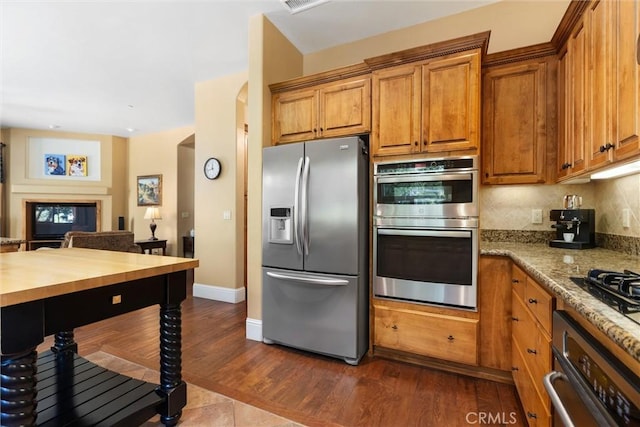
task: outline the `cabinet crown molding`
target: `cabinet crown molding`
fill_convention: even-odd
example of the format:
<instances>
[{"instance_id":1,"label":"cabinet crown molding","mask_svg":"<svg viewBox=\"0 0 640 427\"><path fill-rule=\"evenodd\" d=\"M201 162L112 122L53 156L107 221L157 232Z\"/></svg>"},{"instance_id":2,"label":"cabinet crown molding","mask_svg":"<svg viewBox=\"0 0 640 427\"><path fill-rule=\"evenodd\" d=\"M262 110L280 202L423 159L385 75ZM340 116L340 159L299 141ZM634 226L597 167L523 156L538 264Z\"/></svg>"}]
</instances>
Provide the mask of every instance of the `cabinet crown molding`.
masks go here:
<instances>
[{"instance_id":1,"label":"cabinet crown molding","mask_svg":"<svg viewBox=\"0 0 640 427\"><path fill-rule=\"evenodd\" d=\"M282 82L274 83L269 85L272 94L279 93L291 90L301 89L318 85L360 76L366 76L371 72L366 63L360 63L310 75L303 76Z\"/></svg>"},{"instance_id":2,"label":"cabinet crown molding","mask_svg":"<svg viewBox=\"0 0 640 427\"><path fill-rule=\"evenodd\" d=\"M418 47L392 53L365 59L364 62L373 70L425 60L433 58L475 49L481 49L481 56L485 55L487 50L490 33L489 31L479 33Z\"/></svg>"}]
</instances>

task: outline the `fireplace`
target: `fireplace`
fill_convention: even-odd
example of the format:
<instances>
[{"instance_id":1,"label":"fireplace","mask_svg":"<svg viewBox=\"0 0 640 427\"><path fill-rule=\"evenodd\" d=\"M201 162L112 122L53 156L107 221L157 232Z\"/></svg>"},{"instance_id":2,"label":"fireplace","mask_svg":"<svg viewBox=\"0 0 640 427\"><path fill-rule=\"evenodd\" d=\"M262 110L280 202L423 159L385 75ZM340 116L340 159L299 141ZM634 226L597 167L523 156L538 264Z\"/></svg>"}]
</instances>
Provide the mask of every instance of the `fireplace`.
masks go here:
<instances>
[{"instance_id":1,"label":"fireplace","mask_svg":"<svg viewBox=\"0 0 640 427\"><path fill-rule=\"evenodd\" d=\"M27 249L32 250L41 247L59 247L67 231L101 231L100 217L101 205L100 201L92 200L27 200L24 205L25 231L25 238L28 242Z\"/></svg>"}]
</instances>

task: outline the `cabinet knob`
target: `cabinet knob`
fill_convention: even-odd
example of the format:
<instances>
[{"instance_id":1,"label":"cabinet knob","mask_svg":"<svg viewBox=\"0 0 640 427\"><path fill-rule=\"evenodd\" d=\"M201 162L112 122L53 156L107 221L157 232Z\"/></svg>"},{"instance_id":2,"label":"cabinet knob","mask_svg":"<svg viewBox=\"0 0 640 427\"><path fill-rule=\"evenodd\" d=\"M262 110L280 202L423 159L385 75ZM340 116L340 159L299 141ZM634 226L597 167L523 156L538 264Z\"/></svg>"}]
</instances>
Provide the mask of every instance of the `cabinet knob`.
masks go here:
<instances>
[{"instance_id":1,"label":"cabinet knob","mask_svg":"<svg viewBox=\"0 0 640 427\"><path fill-rule=\"evenodd\" d=\"M414 141L414 146L418 146L418 141Z\"/></svg>"},{"instance_id":2,"label":"cabinet knob","mask_svg":"<svg viewBox=\"0 0 640 427\"><path fill-rule=\"evenodd\" d=\"M519 371L519 368L517 367L512 367L511 370L514 371Z\"/></svg>"},{"instance_id":3,"label":"cabinet knob","mask_svg":"<svg viewBox=\"0 0 640 427\"><path fill-rule=\"evenodd\" d=\"M528 302L531 304L536 304L539 302L536 299L530 298L529 297Z\"/></svg>"},{"instance_id":4,"label":"cabinet knob","mask_svg":"<svg viewBox=\"0 0 640 427\"><path fill-rule=\"evenodd\" d=\"M397 325L393 324L391 328L395 330L399 329L398 328Z\"/></svg>"},{"instance_id":5,"label":"cabinet knob","mask_svg":"<svg viewBox=\"0 0 640 427\"><path fill-rule=\"evenodd\" d=\"M537 351L535 349L531 349L527 348L527 353L531 354L535 354L533 355L537 354Z\"/></svg>"},{"instance_id":6,"label":"cabinet knob","mask_svg":"<svg viewBox=\"0 0 640 427\"><path fill-rule=\"evenodd\" d=\"M537 419L537 414L529 412L527 412L527 417L530 418Z\"/></svg>"},{"instance_id":7,"label":"cabinet knob","mask_svg":"<svg viewBox=\"0 0 640 427\"><path fill-rule=\"evenodd\" d=\"M517 317L512 317L512 321L518 322L519 320L519 318Z\"/></svg>"},{"instance_id":8,"label":"cabinet knob","mask_svg":"<svg viewBox=\"0 0 640 427\"><path fill-rule=\"evenodd\" d=\"M323 132L324 130L322 126L320 129L320 132Z\"/></svg>"},{"instance_id":9,"label":"cabinet knob","mask_svg":"<svg viewBox=\"0 0 640 427\"><path fill-rule=\"evenodd\" d=\"M605 144L607 145L602 145L599 147L599 151L602 153L606 152L604 151L608 151L611 149L616 147L613 144L609 143Z\"/></svg>"},{"instance_id":10,"label":"cabinet knob","mask_svg":"<svg viewBox=\"0 0 640 427\"><path fill-rule=\"evenodd\" d=\"M317 129L315 127L313 130L314 133L317 133Z\"/></svg>"},{"instance_id":11,"label":"cabinet knob","mask_svg":"<svg viewBox=\"0 0 640 427\"><path fill-rule=\"evenodd\" d=\"M512 283L516 284L521 282L517 279L512 279Z\"/></svg>"},{"instance_id":12,"label":"cabinet knob","mask_svg":"<svg viewBox=\"0 0 640 427\"><path fill-rule=\"evenodd\" d=\"M451 335L449 335L447 339L450 341L453 341L454 339L455 338Z\"/></svg>"}]
</instances>

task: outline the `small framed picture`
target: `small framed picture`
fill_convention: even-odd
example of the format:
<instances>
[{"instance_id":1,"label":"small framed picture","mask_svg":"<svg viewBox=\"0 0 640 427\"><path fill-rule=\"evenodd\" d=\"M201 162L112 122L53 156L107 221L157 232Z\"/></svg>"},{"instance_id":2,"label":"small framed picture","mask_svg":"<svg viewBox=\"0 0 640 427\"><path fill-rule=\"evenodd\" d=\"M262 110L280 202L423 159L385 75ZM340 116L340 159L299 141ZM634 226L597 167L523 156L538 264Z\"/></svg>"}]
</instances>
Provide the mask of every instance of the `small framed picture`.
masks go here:
<instances>
[{"instance_id":1,"label":"small framed picture","mask_svg":"<svg viewBox=\"0 0 640 427\"><path fill-rule=\"evenodd\" d=\"M146 175L146 176L137 176L137 206L157 206L162 204L162 175Z\"/></svg>"},{"instance_id":2,"label":"small framed picture","mask_svg":"<svg viewBox=\"0 0 640 427\"><path fill-rule=\"evenodd\" d=\"M83 155L67 155L67 176L87 176L87 156Z\"/></svg>"},{"instance_id":3,"label":"small framed picture","mask_svg":"<svg viewBox=\"0 0 640 427\"><path fill-rule=\"evenodd\" d=\"M49 176L66 176L66 156L61 154L44 154L44 175Z\"/></svg>"}]
</instances>

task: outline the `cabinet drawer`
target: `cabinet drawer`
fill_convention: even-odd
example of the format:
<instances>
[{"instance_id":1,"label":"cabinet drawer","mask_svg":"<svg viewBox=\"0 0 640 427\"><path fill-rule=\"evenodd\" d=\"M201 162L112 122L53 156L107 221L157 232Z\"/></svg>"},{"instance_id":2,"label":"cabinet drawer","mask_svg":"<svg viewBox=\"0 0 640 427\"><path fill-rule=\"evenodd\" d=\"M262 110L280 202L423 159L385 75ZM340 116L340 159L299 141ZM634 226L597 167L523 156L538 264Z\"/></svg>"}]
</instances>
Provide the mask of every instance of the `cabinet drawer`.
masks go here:
<instances>
[{"instance_id":1,"label":"cabinet drawer","mask_svg":"<svg viewBox=\"0 0 640 427\"><path fill-rule=\"evenodd\" d=\"M549 334L551 334L553 305L553 297L543 289L534 281L529 277L525 288L524 301L542 327Z\"/></svg>"},{"instance_id":2,"label":"cabinet drawer","mask_svg":"<svg viewBox=\"0 0 640 427\"><path fill-rule=\"evenodd\" d=\"M526 286L527 278L527 274L514 264L512 266L512 287L514 291L521 298L519 299L524 299L524 290Z\"/></svg>"},{"instance_id":3,"label":"cabinet drawer","mask_svg":"<svg viewBox=\"0 0 640 427\"><path fill-rule=\"evenodd\" d=\"M440 359L474 365L478 365L477 349L478 319L459 318L443 315L407 310L400 310L377 306L375 306L375 320L374 345L432 357Z\"/></svg>"},{"instance_id":4,"label":"cabinet drawer","mask_svg":"<svg viewBox=\"0 0 640 427\"><path fill-rule=\"evenodd\" d=\"M538 328L535 321L519 299L515 298L513 304L513 323L512 327L513 339L520 349L525 362L533 379L535 386L541 395L546 396L542 380L545 374L551 371L551 340L542 330Z\"/></svg>"},{"instance_id":5,"label":"cabinet drawer","mask_svg":"<svg viewBox=\"0 0 640 427\"><path fill-rule=\"evenodd\" d=\"M548 404L545 406L544 400L538 392L535 386L529 371L527 368L524 356L519 346L515 342L512 351L513 367L512 365L513 377L524 411L529 426L551 426L551 417L548 408Z\"/></svg>"}]
</instances>

